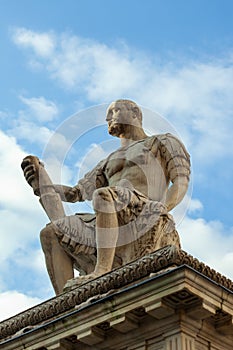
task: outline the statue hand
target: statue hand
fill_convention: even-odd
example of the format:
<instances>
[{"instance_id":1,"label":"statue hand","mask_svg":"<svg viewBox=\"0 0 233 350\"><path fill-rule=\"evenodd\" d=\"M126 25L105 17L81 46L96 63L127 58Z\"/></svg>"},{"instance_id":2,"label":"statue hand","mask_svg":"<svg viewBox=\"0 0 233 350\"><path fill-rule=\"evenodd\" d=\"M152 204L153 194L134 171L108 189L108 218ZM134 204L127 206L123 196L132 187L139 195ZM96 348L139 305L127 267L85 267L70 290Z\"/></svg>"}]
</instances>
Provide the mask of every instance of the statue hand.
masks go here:
<instances>
[{"instance_id":1,"label":"statue hand","mask_svg":"<svg viewBox=\"0 0 233 350\"><path fill-rule=\"evenodd\" d=\"M79 190L77 188L73 187L74 188L69 188L65 191L64 195L65 193L65 200L68 202L75 202L80 199L79 192Z\"/></svg>"},{"instance_id":2,"label":"statue hand","mask_svg":"<svg viewBox=\"0 0 233 350\"><path fill-rule=\"evenodd\" d=\"M25 178L28 183L33 189L35 194L38 195L39 195L39 166L41 165L43 166L39 159L40 158L30 155L26 157L22 160L21 167L24 173Z\"/></svg>"}]
</instances>

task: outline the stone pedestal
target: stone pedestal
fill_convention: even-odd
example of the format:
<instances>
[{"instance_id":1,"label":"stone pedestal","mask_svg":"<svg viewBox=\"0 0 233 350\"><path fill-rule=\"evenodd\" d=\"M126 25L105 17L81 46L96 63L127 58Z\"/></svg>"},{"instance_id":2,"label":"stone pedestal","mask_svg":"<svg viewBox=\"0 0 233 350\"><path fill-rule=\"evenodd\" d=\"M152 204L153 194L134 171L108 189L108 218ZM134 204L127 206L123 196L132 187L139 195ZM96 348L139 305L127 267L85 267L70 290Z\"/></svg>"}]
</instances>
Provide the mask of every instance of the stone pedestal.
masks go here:
<instances>
[{"instance_id":1,"label":"stone pedestal","mask_svg":"<svg viewBox=\"0 0 233 350\"><path fill-rule=\"evenodd\" d=\"M9 350L87 350L92 349L117 350L233 350L233 283L229 280L184 252L168 246L88 283L61 295L0 323L0 349Z\"/></svg>"}]
</instances>

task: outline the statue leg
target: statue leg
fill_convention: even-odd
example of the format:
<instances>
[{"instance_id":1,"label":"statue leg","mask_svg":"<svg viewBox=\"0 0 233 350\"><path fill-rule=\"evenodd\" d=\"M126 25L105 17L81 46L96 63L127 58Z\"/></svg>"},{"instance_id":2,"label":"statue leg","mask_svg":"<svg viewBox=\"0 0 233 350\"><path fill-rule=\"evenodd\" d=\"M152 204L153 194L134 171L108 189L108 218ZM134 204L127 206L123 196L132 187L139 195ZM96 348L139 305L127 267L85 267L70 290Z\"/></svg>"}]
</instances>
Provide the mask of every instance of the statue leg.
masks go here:
<instances>
[{"instance_id":1,"label":"statue leg","mask_svg":"<svg viewBox=\"0 0 233 350\"><path fill-rule=\"evenodd\" d=\"M95 191L93 199L93 206L95 210L96 214L96 234L97 256L97 261L94 273L97 276L99 276L110 271L111 271L115 254L116 246L118 238L118 233L119 233L117 213L115 207L114 200L110 191L106 188L102 188Z\"/></svg>"},{"instance_id":2,"label":"statue leg","mask_svg":"<svg viewBox=\"0 0 233 350\"><path fill-rule=\"evenodd\" d=\"M56 232L57 228L56 224L50 224L41 231L40 238L43 251L45 256L45 260L48 273L52 284L55 291L56 295L62 293L65 283L70 279L74 277L73 261L71 257L65 252L64 248L60 244ZM52 186L53 184L44 168L40 167L39 177L40 193L40 202L45 211L52 223L57 220L65 217L65 213L62 202L60 198L60 195L56 193Z\"/></svg>"},{"instance_id":3,"label":"statue leg","mask_svg":"<svg viewBox=\"0 0 233 350\"><path fill-rule=\"evenodd\" d=\"M73 265L73 261L71 257L67 254L63 248L59 243L56 232L57 228L52 224L48 224L41 232L40 236L41 244L45 257L46 265L49 276L56 294L57 295L61 293L66 282L70 279L74 277Z\"/></svg>"},{"instance_id":4,"label":"statue leg","mask_svg":"<svg viewBox=\"0 0 233 350\"><path fill-rule=\"evenodd\" d=\"M46 267L56 295L61 293L66 282L70 279L74 277L73 262L71 258L60 245L56 233L56 225L51 224L44 228L41 232L40 236L42 248L45 256ZM52 181L51 180L43 166L39 165L39 178L40 198L40 202L46 213L52 223L56 220L60 219L65 217L65 213L61 199L59 194L55 192Z\"/></svg>"},{"instance_id":5,"label":"statue leg","mask_svg":"<svg viewBox=\"0 0 233 350\"><path fill-rule=\"evenodd\" d=\"M96 237L97 259L96 265L93 273L84 276L80 276L71 280L67 282L65 286L65 290L69 290L71 288L79 285L83 283L88 280L93 279L111 271L115 254L119 231L117 213L115 207L115 201L112 195L111 189L106 187L98 189L94 192L93 199L93 205L96 215Z\"/></svg>"}]
</instances>

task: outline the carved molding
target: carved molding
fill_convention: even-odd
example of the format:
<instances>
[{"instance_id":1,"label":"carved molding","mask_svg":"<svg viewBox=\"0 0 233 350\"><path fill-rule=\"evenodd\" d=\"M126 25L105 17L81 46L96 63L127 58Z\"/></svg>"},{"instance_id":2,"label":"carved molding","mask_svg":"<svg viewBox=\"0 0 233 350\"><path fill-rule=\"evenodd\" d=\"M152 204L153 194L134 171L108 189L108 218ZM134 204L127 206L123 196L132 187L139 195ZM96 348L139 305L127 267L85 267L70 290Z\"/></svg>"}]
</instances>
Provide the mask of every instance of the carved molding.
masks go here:
<instances>
[{"instance_id":1,"label":"carved molding","mask_svg":"<svg viewBox=\"0 0 233 350\"><path fill-rule=\"evenodd\" d=\"M64 313L71 311L74 307L83 303L92 297L106 293L112 290L122 288L130 284L148 276L152 273L157 273L169 267L187 265L210 279L233 292L233 282L190 255L183 251L178 249L174 246L167 246L143 257L94 280L87 282L84 284L32 308L0 323L0 340L9 337L21 330L32 327Z\"/></svg>"}]
</instances>

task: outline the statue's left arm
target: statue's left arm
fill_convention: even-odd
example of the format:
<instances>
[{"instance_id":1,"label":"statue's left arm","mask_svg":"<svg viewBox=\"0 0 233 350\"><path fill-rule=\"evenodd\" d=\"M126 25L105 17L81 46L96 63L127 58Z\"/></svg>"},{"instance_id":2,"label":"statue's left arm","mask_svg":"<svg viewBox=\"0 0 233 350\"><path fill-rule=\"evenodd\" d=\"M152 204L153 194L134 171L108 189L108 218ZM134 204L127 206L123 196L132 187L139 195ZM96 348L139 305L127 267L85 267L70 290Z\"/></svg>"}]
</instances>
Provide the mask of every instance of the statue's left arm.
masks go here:
<instances>
[{"instance_id":1,"label":"statue's left arm","mask_svg":"<svg viewBox=\"0 0 233 350\"><path fill-rule=\"evenodd\" d=\"M187 191L188 187L188 180L187 178L183 179L177 177L169 188L167 192L166 200L165 204L168 211L172 210L172 209L180 203L184 197Z\"/></svg>"},{"instance_id":2,"label":"statue's left arm","mask_svg":"<svg viewBox=\"0 0 233 350\"><path fill-rule=\"evenodd\" d=\"M187 191L189 183L190 173L190 157L183 143L171 134L165 134L161 139L161 153L163 160L166 174L168 179L171 183L167 191L165 203L168 211L172 210L176 206L181 202L185 195Z\"/></svg>"}]
</instances>

